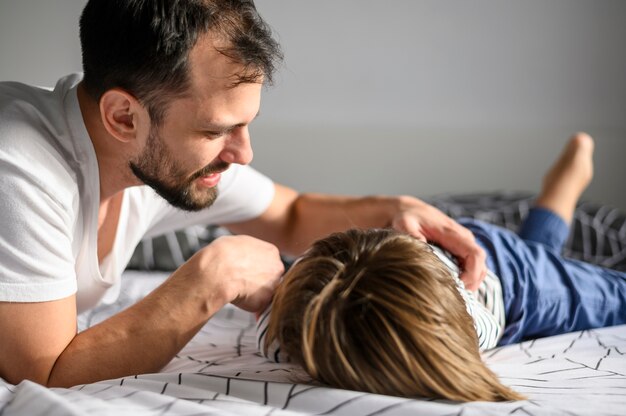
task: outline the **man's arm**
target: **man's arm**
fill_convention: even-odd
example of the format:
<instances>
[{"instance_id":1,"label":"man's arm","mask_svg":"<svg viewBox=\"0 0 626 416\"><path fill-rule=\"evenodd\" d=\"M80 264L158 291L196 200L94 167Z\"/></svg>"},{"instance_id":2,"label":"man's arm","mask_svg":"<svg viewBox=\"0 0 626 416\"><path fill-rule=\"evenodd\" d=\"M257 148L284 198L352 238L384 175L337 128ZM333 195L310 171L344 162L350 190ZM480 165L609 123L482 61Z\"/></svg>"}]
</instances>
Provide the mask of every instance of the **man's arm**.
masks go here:
<instances>
[{"instance_id":1,"label":"man's arm","mask_svg":"<svg viewBox=\"0 0 626 416\"><path fill-rule=\"evenodd\" d=\"M331 233L353 227L367 228L376 227L392 227L410 234L420 239L435 242L456 256L463 267L461 277L468 289L475 290L486 275L485 253L476 243L472 233L436 208L418 199L408 196L389 197L385 196L354 197L317 194L299 194L292 189L276 184L276 193L271 205L259 218L240 223L225 225L233 232L255 236L276 244L285 253L299 255L314 241Z\"/></svg>"},{"instance_id":2,"label":"man's arm","mask_svg":"<svg viewBox=\"0 0 626 416\"><path fill-rule=\"evenodd\" d=\"M49 302L33 303L0 303L0 352L0 377L14 384L27 379L49 386L69 386L131 375L159 371L187 343L216 311L229 301L249 311L260 311L268 302L283 269L276 247L251 237L222 237L195 255L160 286L138 303L97 325L77 334L75 296Z\"/></svg>"}]
</instances>

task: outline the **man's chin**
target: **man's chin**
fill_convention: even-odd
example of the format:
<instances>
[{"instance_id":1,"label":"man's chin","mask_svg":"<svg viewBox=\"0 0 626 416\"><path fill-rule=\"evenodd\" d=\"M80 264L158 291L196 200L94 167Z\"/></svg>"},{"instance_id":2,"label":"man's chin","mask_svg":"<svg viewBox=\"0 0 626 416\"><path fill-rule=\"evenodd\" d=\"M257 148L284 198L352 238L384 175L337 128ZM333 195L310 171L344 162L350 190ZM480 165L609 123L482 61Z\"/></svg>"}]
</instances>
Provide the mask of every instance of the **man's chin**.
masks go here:
<instances>
[{"instance_id":1,"label":"man's chin","mask_svg":"<svg viewBox=\"0 0 626 416\"><path fill-rule=\"evenodd\" d=\"M156 189L158 188L153 187L154 190L171 205L179 209L191 212L195 212L200 211L209 207L216 201L218 193L217 188L213 188L202 192L195 192L188 190L180 192L174 192L170 190Z\"/></svg>"}]
</instances>

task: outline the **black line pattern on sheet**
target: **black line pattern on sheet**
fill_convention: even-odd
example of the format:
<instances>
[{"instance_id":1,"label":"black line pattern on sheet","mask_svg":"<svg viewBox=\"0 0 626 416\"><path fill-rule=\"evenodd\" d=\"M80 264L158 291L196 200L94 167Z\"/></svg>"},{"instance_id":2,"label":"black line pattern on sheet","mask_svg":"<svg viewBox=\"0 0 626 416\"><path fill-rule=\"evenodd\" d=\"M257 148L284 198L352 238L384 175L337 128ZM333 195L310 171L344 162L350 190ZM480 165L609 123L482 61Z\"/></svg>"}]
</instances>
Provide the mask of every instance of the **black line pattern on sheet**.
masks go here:
<instances>
[{"instance_id":1,"label":"black line pattern on sheet","mask_svg":"<svg viewBox=\"0 0 626 416\"><path fill-rule=\"evenodd\" d=\"M538 358L540 359L533 360L529 362L525 363L528 364L534 364L547 360L547 358Z\"/></svg>"},{"instance_id":2,"label":"black line pattern on sheet","mask_svg":"<svg viewBox=\"0 0 626 416\"><path fill-rule=\"evenodd\" d=\"M236 350L237 356L241 356L242 345L241 341L244 335L245 330L242 329L239 334L237 338L236 345Z\"/></svg>"},{"instance_id":3,"label":"black line pattern on sheet","mask_svg":"<svg viewBox=\"0 0 626 416\"><path fill-rule=\"evenodd\" d=\"M597 365L596 367L587 366L586 364L582 363L580 363L569 358L565 359L570 362L578 364L585 368L598 371ZM599 370L601 371L612 374L612 375L625 376L626 376L626 374L619 373L611 370Z\"/></svg>"},{"instance_id":4,"label":"black line pattern on sheet","mask_svg":"<svg viewBox=\"0 0 626 416\"><path fill-rule=\"evenodd\" d=\"M551 380L545 379L536 378L516 377L505 377L507 381L508 380L514 380L519 381L521 380L526 381L530 381L540 383L546 383L550 381Z\"/></svg>"},{"instance_id":5,"label":"black line pattern on sheet","mask_svg":"<svg viewBox=\"0 0 626 416\"><path fill-rule=\"evenodd\" d=\"M210 363L206 365L198 370L198 372L205 372L206 370L207 369L214 366L218 365L220 364L214 363Z\"/></svg>"},{"instance_id":6,"label":"black line pattern on sheet","mask_svg":"<svg viewBox=\"0 0 626 416\"><path fill-rule=\"evenodd\" d=\"M133 391L125 395L120 397L121 398L129 398L137 394L139 394L142 392L140 391Z\"/></svg>"},{"instance_id":7,"label":"black line pattern on sheet","mask_svg":"<svg viewBox=\"0 0 626 416\"><path fill-rule=\"evenodd\" d=\"M310 387L305 387L300 390L297 392L292 394L290 398L293 398L298 396L304 393L306 393L312 390L320 388L317 386L308 386ZM294 384L294 388L298 386L297 384Z\"/></svg>"},{"instance_id":8,"label":"black line pattern on sheet","mask_svg":"<svg viewBox=\"0 0 626 416\"><path fill-rule=\"evenodd\" d=\"M387 406L377 410L371 413L369 413L365 416L376 416L381 415L390 411L393 409L397 409L402 406L406 404L406 402L399 402Z\"/></svg>"},{"instance_id":9,"label":"black line pattern on sheet","mask_svg":"<svg viewBox=\"0 0 626 416\"><path fill-rule=\"evenodd\" d=\"M109 385L111 386L106 386L100 390L89 392L94 395L98 395L115 387L116 386Z\"/></svg>"},{"instance_id":10,"label":"black line pattern on sheet","mask_svg":"<svg viewBox=\"0 0 626 416\"><path fill-rule=\"evenodd\" d=\"M282 408L282 409L286 409L287 408L292 397L293 391L296 387L295 383L294 385L292 385L290 389L283 407Z\"/></svg>"},{"instance_id":11,"label":"black line pattern on sheet","mask_svg":"<svg viewBox=\"0 0 626 416\"><path fill-rule=\"evenodd\" d=\"M278 410L279 409L273 408L269 410L270 411L263 416L269 416L273 414L274 412Z\"/></svg>"},{"instance_id":12,"label":"black line pattern on sheet","mask_svg":"<svg viewBox=\"0 0 626 416\"><path fill-rule=\"evenodd\" d=\"M7 390L10 393L15 393L15 387L7 384L2 384L1 386L2 388ZM1 378L0 380L2 380Z\"/></svg>"},{"instance_id":13,"label":"black line pattern on sheet","mask_svg":"<svg viewBox=\"0 0 626 416\"><path fill-rule=\"evenodd\" d=\"M510 371L497 364L495 369L505 383L531 397L532 401L504 404L475 403L463 405L437 401L386 397L384 402L377 404L376 395L330 389L322 386L286 383L288 375L279 364L270 363L252 352L255 340L245 332L232 337L231 361L235 362L243 360L240 367L215 366L216 373L180 372L132 376L106 382L78 386L72 389L52 389L59 403L50 403L44 408L52 414L67 413L64 404L98 413L98 403L90 400L104 400L111 408L140 410L145 414L172 414L179 415L231 412L259 415L280 414L283 410L309 414L340 415L348 411L372 416L411 413L441 416L448 414L466 414L485 413L536 415L553 413L578 415L617 414L626 406L626 377L622 369L626 368L625 355L617 352L626 346L626 342L620 334L626 333L626 326L526 342L522 345L503 347L494 355L486 354L486 360L496 357L495 363L517 361ZM211 362L211 348L207 348L206 354L180 352L182 358L200 368ZM0 414L7 414L7 398L12 399L20 392L12 385L5 385L0 394ZM580 410L576 408L585 402L594 403L606 397L607 409ZM31 412L34 401L19 403L18 411L25 414L43 413L43 407ZM421 407L426 402L434 403L441 407L425 408ZM265 380L268 375L278 376L277 381ZM237 343L241 344L241 356L235 352ZM193 388L195 393L206 391L205 395L192 393L186 387ZM151 395L156 395L162 399L155 402ZM237 314L230 314L230 319L235 319Z\"/></svg>"},{"instance_id":14,"label":"black line pattern on sheet","mask_svg":"<svg viewBox=\"0 0 626 416\"><path fill-rule=\"evenodd\" d=\"M484 358L488 358L490 359L496 356L499 352L503 350L503 348L501 347L497 347L490 350L484 351L482 355Z\"/></svg>"},{"instance_id":15,"label":"black line pattern on sheet","mask_svg":"<svg viewBox=\"0 0 626 416\"><path fill-rule=\"evenodd\" d=\"M577 367L564 368L560 369L547 371L538 373L538 375L545 375L558 373L562 373L566 372L579 370L585 368L584 364L583 366Z\"/></svg>"},{"instance_id":16,"label":"black line pattern on sheet","mask_svg":"<svg viewBox=\"0 0 626 416\"><path fill-rule=\"evenodd\" d=\"M563 353L567 353L576 343L576 342L584 336L587 335L586 332L587 331L581 331L579 336L571 341L571 342L568 347L563 350Z\"/></svg>"},{"instance_id":17,"label":"black line pattern on sheet","mask_svg":"<svg viewBox=\"0 0 626 416\"><path fill-rule=\"evenodd\" d=\"M197 359L193 357L189 356L182 357L178 355L176 355L175 358L181 359L185 359L196 362L196 363L203 364L208 365L206 364L213 365L218 365L208 360L203 360Z\"/></svg>"},{"instance_id":18,"label":"black line pattern on sheet","mask_svg":"<svg viewBox=\"0 0 626 416\"><path fill-rule=\"evenodd\" d=\"M609 377L617 377L614 375L595 375L591 376L587 376L575 377L569 378L569 380L574 380L591 379L596 378L603 379Z\"/></svg>"},{"instance_id":19,"label":"black line pattern on sheet","mask_svg":"<svg viewBox=\"0 0 626 416\"><path fill-rule=\"evenodd\" d=\"M332 408L324 412L318 414L323 415L327 415L331 414L342 407L343 407L363 398L367 396L369 394L363 394L344 401L338 404Z\"/></svg>"},{"instance_id":20,"label":"black line pattern on sheet","mask_svg":"<svg viewBox=\"0 0 626 416\"><path fill-rule=\"evenodd\" d=\"M527 415L531 415L533 414L524 407L525 406L520 406L508 413L511 415L516 414L523 413Z\"/></svg>"},{"instance_id":21,"label":"black line pattern on sheet","mask_svg":"<svg viewBox=\"0 0 626 416\"><path fill-rule=\"evenodd\" d=\"M159 414L166 414L172 407L176 402L176 399L175 401L161 405L160 405L148 410L156 411L160 410Z\"/></svg>"},{"instance_id":22,"label":"black line pattern on sheet","mask_svg":"<svg viewBox=\"0 0 626 416\"><path fill-rule=\"evenodd\" d=\"M520 343L519 346L522 352L528 356L528 357L532 357L534 355L529 351L533 348L535 341L536 340L530 340L532 341L528 341Z\"/></svg>"}]
</instances>

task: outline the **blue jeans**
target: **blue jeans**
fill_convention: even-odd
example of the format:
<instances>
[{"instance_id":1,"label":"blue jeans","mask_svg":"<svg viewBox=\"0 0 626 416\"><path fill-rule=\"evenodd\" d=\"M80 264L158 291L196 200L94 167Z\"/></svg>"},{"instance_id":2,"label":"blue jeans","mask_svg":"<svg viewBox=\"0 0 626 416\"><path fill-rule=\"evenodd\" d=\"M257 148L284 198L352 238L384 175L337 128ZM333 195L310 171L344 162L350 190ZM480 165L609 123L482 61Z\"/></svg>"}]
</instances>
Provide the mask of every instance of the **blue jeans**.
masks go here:
<instances>
[{"instance_id":1,"label":"blue jeans","mask_svg":"<svg viewBox=\"0 0 626 416\"><path fill-rule=\"evenodd\" d=\"M546 209L533 208L516 234L503 228L472 219L460 219L459 223L468 228L474 233L477 241L487 252L487 266L499 277L502 284L505 308L506 324L500 345L581 330L622 324L626 324L626 273L621 272L574 260L562 258L561 253L569 233L569 227L559 216Z\"/></svg>"}]
</instances>

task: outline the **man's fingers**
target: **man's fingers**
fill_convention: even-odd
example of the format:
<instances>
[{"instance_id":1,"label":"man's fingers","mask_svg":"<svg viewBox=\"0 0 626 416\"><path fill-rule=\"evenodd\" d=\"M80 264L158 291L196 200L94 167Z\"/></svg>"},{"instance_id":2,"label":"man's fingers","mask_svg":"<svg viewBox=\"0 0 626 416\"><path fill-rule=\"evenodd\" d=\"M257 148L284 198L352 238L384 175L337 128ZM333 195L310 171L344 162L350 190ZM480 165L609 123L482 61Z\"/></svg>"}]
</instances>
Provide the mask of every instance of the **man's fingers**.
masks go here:
<instances>
[{"instance_id":1,"label":"man's fingers","mask_svg":"<svg viewBox=\"0 0 626 416\"><path fill-rule=\"evenodd\" d=\"M473 291L477 290L480 284L484 279L487 273L486 262L485 263L486 257L485 251L479 248L478 250L467 257L463 259L463 269L460 275L461 280L463 281L467 289Z\"/></svg>"},{"instance_id":2,"label":"man's fingers","mask_svg":"<svg viewBox=\"0 0 626 416\"><path fill-rule=\"evenodd\" d=\"M215 240L206 250L211 249L219 254L219 263L213 262L220 267L220 275L224 284L225 298L243 310L254 312L264 309L271 300L274 290L277 286L284 271L284 265L281 260L278 248L271 244L249 236L243 235L239 236L225 236Z\"/></svg>"},{"instance_id":3,"label":"man's fingers","mask_svg":"<svg viewBox=\"0 0 626 416\"><path fill-rule=\"evenodd\" d=\"M476 290L487 274L486 263L486 253L476 242L472 232L458 223L435 207L416 200L414 206L410 209L404 210L394 217L391 224L393 228L411 235L425 242L430 241L436 243L456 257L460 262L462 267L461 278L469 290Z\"/></svg>"},{"instance_id":4,"label":"man's fingers","mask_svg":"<svg viewBox=\"0 0 626 416\"><path fill-rule=\"evenodd\" d=\"M392 227L397 230L404 232L418 239L423 242L428 242L421 230L419 222L415 216L411 215L404 214L395 217L392 222Z\"/></svg>"},{"instance_id":5,"label":"man's fingers","mask_svg":"<svg viewBox=\"0 0 626 416\"><path fill-rule=\"evenodd\" d=\"M460 276L467 289L473 291L477 290L480 284L484 279L487 273L486 262L486 254L483 249L478 246L472 233L465 228L457 224L457 227L446 231L447 237L443 237L440 244L447 250L455 255L461 262L462 270Z\"/></svg>"},{"instance_id":6,"label":"man's fingers","mask_svg":"<svg viewBox=\"0 0 626 416\"><path fill-rule=\"evenodd\" d=\"M433 227L429 230L429 239L436 242L459 259L462 264L462 271L460 277L463 281L467 289L473 291L477 290L480 284L484 279L487 273L486 262L486 253L476 242L472 232L448 217L441 227Z\"/></svg>"}]
</instances>

